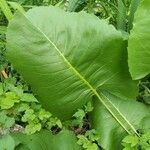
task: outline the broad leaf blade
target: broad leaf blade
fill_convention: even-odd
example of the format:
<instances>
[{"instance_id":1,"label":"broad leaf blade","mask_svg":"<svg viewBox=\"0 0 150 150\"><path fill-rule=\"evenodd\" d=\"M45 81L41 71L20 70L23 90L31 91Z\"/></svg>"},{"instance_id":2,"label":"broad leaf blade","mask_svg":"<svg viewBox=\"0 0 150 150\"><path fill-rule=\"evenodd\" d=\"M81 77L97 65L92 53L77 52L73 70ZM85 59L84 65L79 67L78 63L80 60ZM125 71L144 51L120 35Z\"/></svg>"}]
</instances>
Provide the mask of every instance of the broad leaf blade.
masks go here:
<instances>
[{"instance_id":1,"label":"broad leaf blade","mask_svg":"<svg viewBox=\"0 0 150 150\"><path fill-rule=\"evenodd\" d=\"M129 126L125 123L122 127L114 118L105 108L103 105L102 106L96 98L94 101L94 109L90 117L92 125L92 128L96 129L101 136L101 137L99 140L99 144L105 149L110 150L114 150L118 149L118 150L122 149L121 140L122 142L123 138L129 133L125 132L128 130L124 130L123 126L125 126L130 132ZM144 121L145 118L150 118L149 110L148 107L147 107L141 103L133 101L129 101L124 99L121 99L113 95L106 92L103 92L103 95L109 99L117 109L124 117L125 120L127 120L128 124L134 128L134 130L140 130L140 129L144 131L143 127L149 126L148 122ZM120 118L119 115L118 118Z\"/></svg>"},{"instance_id":2,"label":"broad leaf blade","mask_svg":"<svg viewBox=\"0 0 150 150\"><path fill-rule=\"evenodd\" d=\"M1 136L0 139L0 149L3 150L14 150L15 146L15 142L13 138L9 135L3 135L5 136Z\"/></svg>"},{"instance_id":3,"label":"broad leaf blade","mask_svg":"<svg viewBox=\"0 0 150 150\"><path fill-rule=\"evenodd\" d=\"M77 140L74 134L71 132L67 130L64 130L59 133L56 135L52 135L52 133L50 133L50 131L43 130L38 133L31 135L17 134L13 134L14 139L20 143L22 143L15 149L20 150L54 150L82 150L82 148L77 144Z\"/></svg>"},{"instance_id":4,"label":"broad leaf blade","mask_svg":"<svg viewBox=\"0 0 150 150\"><path fill-rule=\"evenodd\" d=\"M150 21L150 2L149 0L146 0L142 1L140 6L135 14L135 17L133 25L133 29L131 30L131 34L129 39L128 54L129 59L128 61L129 65L129 69L133 79L139 79L144 77L150 73L150 27L149 29Z\"/></svg>"},{"instance_id":5,"label":"broad leaf blade","mask_svg":"<svg viewBox=\"0 0 150 150\"><path fill-rule=\"evenodd\" d=\"M7 42L8 57L15 67L31 85L39 100L47 109L55 115L64 119L69 117L79 108L83 106L87 101L91 100L93 95L95 95L105 107L114 117L118 121L123 125L125 122L119 119L123 118L122 114L116 114L118 113L115 107L107 99L103 99L97 92L97 88L106 90L120 97L126 97L130 99L136 96L136 83L132 81L127 71L126 54L126 46L122 36L114 27L109 25L104 21L99 20L97 17L87 14L83 12L79 13L67 13L57 8L51 7L39 7L30 10L25 15L20 13L16 14L14 19L10 23L7 35ZM126 128L131 128L132 132L136 132L130 127ZM126 126L128 126L128 122L126 122Z\"/></svg>"}]
</instances>

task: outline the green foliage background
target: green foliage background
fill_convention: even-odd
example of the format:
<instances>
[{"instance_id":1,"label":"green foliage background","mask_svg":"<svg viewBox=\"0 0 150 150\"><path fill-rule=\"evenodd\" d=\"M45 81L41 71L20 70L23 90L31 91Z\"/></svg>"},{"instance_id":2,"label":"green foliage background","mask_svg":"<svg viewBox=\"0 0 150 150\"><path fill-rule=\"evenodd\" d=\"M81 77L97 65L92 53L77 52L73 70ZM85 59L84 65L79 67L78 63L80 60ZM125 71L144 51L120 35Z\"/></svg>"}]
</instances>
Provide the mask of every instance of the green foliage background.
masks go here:
<instances>
[{"instance_id":1,"label":"green foliage background","mask_svg":"<svg viewBox=\"0 0 150 150\"><path fill-rule=\"evenodd\" d=\"M127 135L119 129L119 130L115 128L120 128L111 118L108 123L113 122L115 127L114 131L118 132L122 136L121 140L117 141L118 139L112 143L108 141L106 142L101 138L101 134L108 133L110 138L112 133L107 130L101 130L97 124L105 128L104 124L107 124L107 120L101 121L101 117L99 120L94 120L93 126L89 122L89 115L93 108L93 103L87 103L73 115L71 119L65 122L62 121L49 112L45 110L37 100L33 94L30 86L26 83L22 77L13 67L6 58L6 47L5 49L6 39L5 34L7 29L8 19L12 17L11 14L6 15L2 8L0 11L0 72L1 70L0 79L0 136L1 134L0 142L0 149L17 150L25 149L28 150L36 150L42 145L41 149L46 149L50 147L60 150L70 150L71 147L75 147L75 150L81 149L90 150L104 149L102 147L112 150L111 146L119 143L121 148L125 150L140 150L138 149L146 150L150 149L149 145L150 141L149 126L145 127L145 131L137 131L141 134L140 138L134 135ZM20 0L8 1L8 5L12 13L15 13L17 9L20 10L25 11L36 6L43 6L54 5L66 11L75 12L85 11L88 13L96 15L101 19L105 19L110 24L114 25L116 29L120 30L126 37L132 28L132 23L134 18L134 14L140 2L139 0L68 0ZM150 78L148 74L147 76L139 80L139 84L138 88L139 90L137 97L137 101L141 102L149 107L150 101ZM42 135L45 140L50 139L54 139L50 142L46 142L45 145L39 140ZM103 116L108 115L103 108L99 111L102 111ZM27 136L20 134L21 135L16 134L16 131L20 133L24 132ZM149 117L143 121L150 123ZM56 136L48 133L50 129L52 134L57 134ZM69 139L71 145L66 145ZM93 113L99 113L98 111L94 110ZM4 0L0 0L0 4L5 1ZM57 146L53 143L57 140ZM34 143L40 142L42 143L38 145ZM68 128L74 132L75 134L68 130ZM28 142L30 138L33 142ZM64 145L60 147L58 145Z\"/></svg>"}]
</instances>

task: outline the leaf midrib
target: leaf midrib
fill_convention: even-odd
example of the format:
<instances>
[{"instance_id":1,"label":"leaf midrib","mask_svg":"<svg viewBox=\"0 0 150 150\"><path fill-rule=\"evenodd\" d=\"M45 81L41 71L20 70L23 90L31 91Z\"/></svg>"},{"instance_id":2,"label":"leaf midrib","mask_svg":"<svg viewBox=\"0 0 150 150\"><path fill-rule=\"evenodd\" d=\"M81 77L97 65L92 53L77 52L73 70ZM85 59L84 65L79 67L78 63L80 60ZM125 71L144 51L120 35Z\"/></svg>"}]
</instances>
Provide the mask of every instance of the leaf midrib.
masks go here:
<instances>
[{"instance_id":1,"label":"leaf midrib","mask_svg":"<svg viewBox=\"0 0 150 150\"><path fill-rule=\"evenodd\" d=\"M33 23L32 22L26 15L21 13L33 27L34 27L46 38L55 49L58 53L63 59L66 64L70 67L77 77L79 77L82 82L84 82L85 85L89 87L94 94L99 100L106 108L116 120L125 130L128 134L136 134L138 137L139 135L134 127L123 115L115 106L109 99L108 101L106 102L110 104L108 106L105 101L105 100L102 99L96 89L94 88L93 87L83 76L79 73L65 57L62 53L57 47L47 36L44 32L43 33L39 27L38 27ZM121 122L113 112L113 111L112 109L111 111L112 105L114 109L118 112L120 117L122 117L130 128L132 130L128 130L125 125ZM102 93L101 94L102 96Z\"/></svg>"}]
</instances>

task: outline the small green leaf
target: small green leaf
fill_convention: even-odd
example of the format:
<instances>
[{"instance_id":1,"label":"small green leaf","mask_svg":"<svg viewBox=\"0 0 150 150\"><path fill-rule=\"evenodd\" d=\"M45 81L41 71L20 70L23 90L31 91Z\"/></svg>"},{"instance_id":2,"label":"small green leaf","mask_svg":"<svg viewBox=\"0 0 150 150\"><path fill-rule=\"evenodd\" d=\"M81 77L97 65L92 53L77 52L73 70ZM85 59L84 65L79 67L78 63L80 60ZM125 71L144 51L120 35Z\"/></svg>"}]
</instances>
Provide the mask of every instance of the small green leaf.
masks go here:
<instances>
[{"instance_id":1,"label":"small green leaf","mask_svg":"<svg viewBox=\"0 0 150 150\"><path fill-rule=\"evenodd\" d=\"M89 143L87 146L86 150L98 150L98 146L94 143Z\"/></svg>"},{"instance_id":2,"label":"small green leaf","mask_svg":"<svg viewBox=\"0 0 150 150\"><path fill-rule=\"evenodd\" d=\"M8 83L7 86L8 90L10 90L10 91L15 93L18 97L22 97L23 93L23 90L21 86L19 86L15 87L13 83ZM10 80L10 82L11 82L11 81ZM12 80L12 82L13 82L13 81Z\"/></svg>"},{"instance_id":3,"label":"small green leaf","mask_svg":"<svg viewBox=\"0 0 150 150\"><path fill-rule=\"evenodd\" d=\"M76 125L74 126L79 125L81 128L83 124L83 118L85 117L85 113L84 110L80 109L78 109L78 111L72 116L75 118L72 122L72 125Z\"/></svg>"},{"instance_id":4,"label":"small green leaf","mask_svg":"<svg viewBox=\"0 0 150 150\"><path fill-rule=\"evenodd\" d=\"M13 126L15 122L15 119L7 116L5 112L3 111L1 111L0 114L0 127L5 128L9 128Z\"/></svg>"},{"instance_id":5,"label":"small green leaf","mask_svg":"<svg viewBox=\"0 0 150 150\"><path fill-rule=\"evenodd\" d=\"M94 109L93 108L91 101L86 104L88 105L85 105L85 112L88 113L86 112L90 112Z\"/></svg>"},{"instance_id":6,"label":"small green leaf","mask_svg":"<svg viewBox=\"0 0 150 150\"><path fill-rule=\"evenodd\" d=\"M4 96L0 101L1 110L2 109L9 109L14 106L14 104L19 102L19 100L15 93L13 92L7 92L7 94L6 92Z\"/></svg>"},{"instance_id":7,"label":"small green leaf","mask_svg":"<svg viewBox=\"0 0 150 150\"><path fill-rule=\"evenodd\" d=\"M98 146L94 143L89 140L86 136L82 135L79 135L77 136L79 140L78 139L77 143L82 146L85 150L98 150Z\"/></svg>"},{"instance_id":8,"label":"small green leaf","mask_svg":"<svg viewBox=\"0 0 150 150\"><path fill-rule=\"evenodd\" d=\"M39 112L38 116L40 120L42 120L50 118L52 115L50 112L46 111L43 109L42 108Z\"/></svg>"},{"instance_id":9,"label":"small green leaf","mask_svg":"<svg viewBox=\"0 0 150 150\"><path fill-rule=\"evenodd\" d=\"M89 138L90 141L97 141L100 137L98 133L97 133L95 129L90 130L86 131L85 136Z\"/></svg>"},{"instance_id":10,"label":"small green leaf","mask_svg":"<svg viewBox=\"0 0 150 150\"><path fill-rule=\"evenodd\" d=\"M17 107L17 111L19 112L23 112L30 109L29 105L25 103L20 103Z\"/></svg>"},{"instance_id":11,"label":"small green leaf","mask_svg":"<svg viewBox=\"0 0 150 150\"><path fill-rule=\"evenodd\" d=\"M137 145L138 145L139 141L139 138L137 136L133 135L129 135L125 137L122 141L125 143L130 144L131 147L133 147Z\"/></svg>"},{"instance_id":12,"label":"small green leaf","mask_svg":"<svg viewBox=\"0 0 150 150\"><path fill-rule=\"evenodd\" d=\"M34 110L30 109L26 110L24 115L23 116L21 120L24 122L32 122L36 117L35 113L34 115Z\"/></svg>"},{"instance_id":13,"label":"small green leaf","mask_svg":"<svg viewBox=\"0 0 150 150\"><path fill-rule=\"evenodd\" d=\"M56 125L60 128L62 128L62 124L60 120L59 119L56 121Z\"/></svg>"},{"instance_id":14,"label":"small green leaf","mask_svg":"<svg viewBox=\"0 0 150 150\"><path fill-rule=\"evenodd\" d=\"M77 143L80 145L85 145L89 142L87 138L83 135L78 135L77 138L79 139Z\"/></svg>"},{"instance_id":15,"label":"small green leaf","mask_svg":"<svg viewBox=\"0 0 150 150\"><path fill-rule=\"evenodd\" d=\"M28 134L32 134L36 132L41 130L42 126L40 123L36 123L32 122L26 126L25 129L25 133Z\"/></svg>"},{"instance_id":16,"label":"small green leaf","mask_svg":"<svg viewBox=\"0 0 150 150\"><path fill-rule=\"evenodd\" d=\"M23 94L22 95L22 96L20 100L26 102L38 102L37 99L32 95L34 94L25 93Z\"/></svg>"},{"instance_id":17,"label":"small green leaf","mask_svg":"<svg viewBox=\"0 0 150 150\"><path fill-rule=\"evenodd\" d=\"M59 119L55 117L56 118L50 118L48 122L46 123L48 127L48 128L52 128L52 127L57 125L59 128L62 128L62 124L60 120Z\"/></svg>"},{"instance_id":18,"label":"small green leaf","mask_svg":"<svg viewBox=\"0 0 150 150\"><path fill-rule=\"evenodd\" d=\"M12 127L15 123L15 119L13 118L7 117L7 120L5 122L5 127L8 128Z\"/></svg>"},{"instance_id":19,"label":"small green leaf","mask_svg":"<svg viewBox=\"0 0 150 150\"><path fill-rule=\"evenodd\" d=\"M40 104L35 103L31 103L31 107L34 111L38 111L43 108L42 107Z\"/></svg>"}]
</instances>

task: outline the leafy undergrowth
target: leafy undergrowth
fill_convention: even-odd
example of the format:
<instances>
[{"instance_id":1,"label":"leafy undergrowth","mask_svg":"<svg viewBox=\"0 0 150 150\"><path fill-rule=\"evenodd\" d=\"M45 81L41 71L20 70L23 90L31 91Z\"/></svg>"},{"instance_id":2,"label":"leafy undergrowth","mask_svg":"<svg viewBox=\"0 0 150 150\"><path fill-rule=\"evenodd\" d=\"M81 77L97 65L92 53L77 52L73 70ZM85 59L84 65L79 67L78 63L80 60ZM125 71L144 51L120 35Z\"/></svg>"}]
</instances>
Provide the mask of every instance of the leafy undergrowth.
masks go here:
<instances>
[{"instance_id":1,"label":"leafy undergrowth","mask_svg":"<svg viewBox=\"0 0 150 150\"><path fill-rule=\"evenodd\" d=\"M98 145L95 143L99 138L99 137L95 130L91 128L88 118L87 114L93 110L92 104L90 102L85 105L83 109L78 109L78 110L72 117L72 119L64 122L62 122L56 117L55 117L49 112L42 108L38 101L37 100L32 93L30 93L28 88L25 84L23 85L22 86L21 82L17 82L15 78L8 78L10 79L5 79L0 85L0 109L1 107L0 116L0 134L2 137L0 144L0 148L3 149L14 149L12 148L16 146L15 145L10 148L10 145L15 142L12 136L10 135L13 133L23 133L27 135L30 135L35 133L44 129L49 131L50 132L55 135L57 134L66 128L68 128L74 132L77 136L78 140L77 143L87 150L94 150L98 149Z\"/></svg>"},{"instance_id":2,"label":"leafy undergrowth","mask_svg":"<svg viewBox=\"0 0 150 150\"><path fill-rule=\"evenodd\" d=\"M149 16L149 11L150 3L146 0L141 2L138 0L117 0L103 0L99 1L83 0L24 0L10 1L0 0L0 70L0 150L104 150L150 150L150 85L149 68L150 64L149 53L149 27L149 19L142 14ZM133 24L134 14L139 4L140 5ZM128 46L127 48L127 40L129 35ZM140 41L139 46L136 41ZM36 8L34 6L43 6ZM55 7L49 6L50 5L55 5ZM143 50L141 54L140 48ZM50 51L52 55L48 55ZM75 33L78 29L78 34Z\"/></svg>"},{"instance_id":3,"label":"leafy undergrowth","mask_svg":"<svg viewBox=\"0 0 150 150\"><path fill-rule=\"evenodd\" d=\"M139 82L139 94L137 98L137 100L146 104L150 104L150 77L147 77L145 78Z\"/></svg>"}]
</instances>

